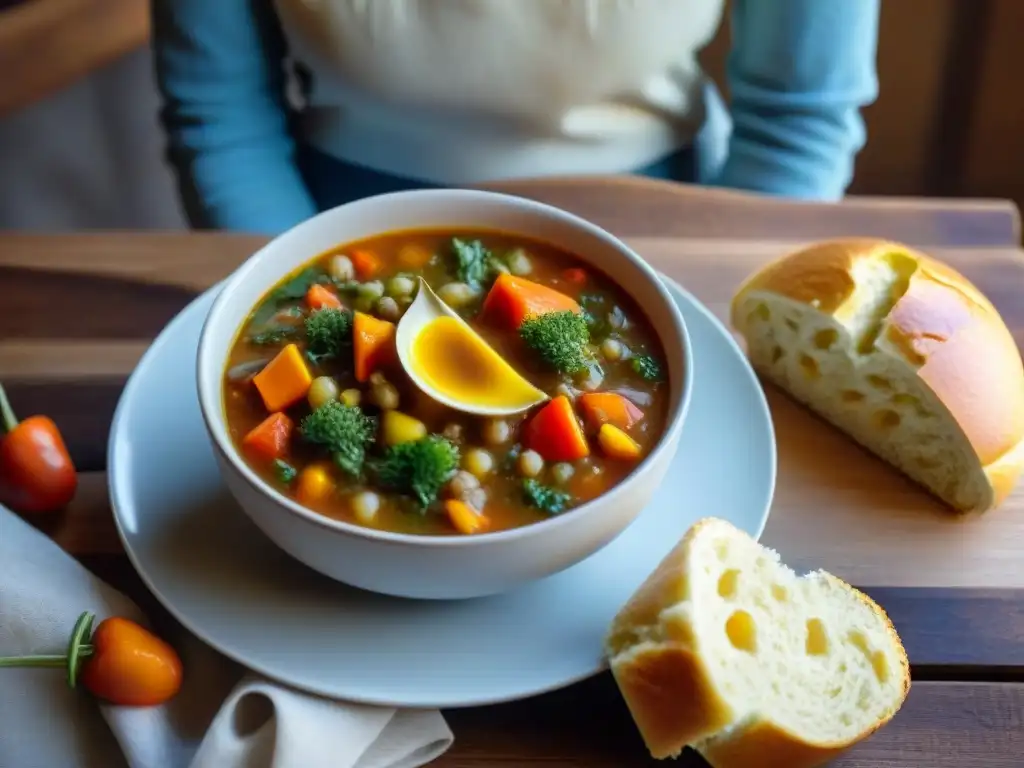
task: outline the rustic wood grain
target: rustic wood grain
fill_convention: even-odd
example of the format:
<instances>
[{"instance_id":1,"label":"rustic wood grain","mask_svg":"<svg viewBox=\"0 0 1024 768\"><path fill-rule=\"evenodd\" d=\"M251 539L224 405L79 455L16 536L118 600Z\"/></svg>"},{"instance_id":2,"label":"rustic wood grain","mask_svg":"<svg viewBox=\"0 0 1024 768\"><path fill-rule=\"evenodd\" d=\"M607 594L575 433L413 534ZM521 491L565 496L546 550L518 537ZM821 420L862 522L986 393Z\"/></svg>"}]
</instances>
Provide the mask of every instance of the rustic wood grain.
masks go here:
<instances>
[{"instance_id":1,"label":"rustic wood grain","mask_svg":"<svg viewBox=\"0 0 1024 768\"><path fill-rule=\"evenodd\" d=\"M97 235L46 237L18 235L0 239L0 280L11 311L0 314L0 368L18 413L48 412L59 422L80 470L103 470L106 434L123 383L148 341L199 291L226 276L263 241L251 238L175 235ZM1001 509L979 519L956 517L901 476L768 385L779 450L779 482L765 539L798 568L824 567L863 586L920 587L1024 588L1024 568L1019 567L1024 531L1024 488L1019 488ZM802 240L703 239L635 236L626 240L655 267L682 283L724 321L730 297L743 278L762 264L800 245ZM1024 256L1017 248L930 248L973 280L998 306L1019 343L1024 343L1024 304L1018 293L1024 282ZM88 536L88 550L69 543L74 551L105 551L119 547L117 539ZM53 312L49 297L56 289L77 321L67 323L68 314ZM819 460L823 452L831 458L827 465Z\"/></svg>"},{"instance_id":2,"label":"rustic wood grain","mask_svg":"<svg viewBox=\"0 0 1024 768\"><path fill-rule=\"evenodd\" d=\"M445 713L456 738L455 747L433 765L443 768L481 768L485 766L542 763L548 768L625 768L664 765L648 757L609 675L604 675L552 695L507 705ZM963 768L974 765L989 768L1020 768L1024 748L1024 684L949 683L917 682L897 718L874 736L829 765L833 768ZM698 768L707 764L689 751L673 764L682 768Z\"/></svg>"},{"instance_id":3,"label":"rustic wood grain","mask_svg":"<svg viewBox=\"0 0 1024 768\"><path fill-rule=\"evenodd\" d=\"M931 675L946 674L943 669L953 667L985 668L986 676L1002 670L1024 669L1024 598L1024 589L901 587L859 585L886 610L899 633L917 673ZM49 535L64 549L98 567L137 600L145 600L145 588L124 557L110 508L105 476L100 472L80 472L80 488L70 509L54 516L32 518L34 524Z\"/></svg>"},{"instance_id":4,"label":"rustic wood grain","mask_svg":"<svg viewBox=\"0 0 1024 768\"><path fill-rule=\"evenodd\" d=\"M780 473L775 507L764 539L800 567L824 566L861 585L889 611L908 648L917 681L902 712L891 725L835 763L839 768L952 768L967 765L1018 766L1024 753L1024 684L979 682L986 678L1017 679L1024 662L1024 569L1020 568L1024 498L1018 491L1003 510L980 519L957 520L921 492L771 388L768 394L779 439ZM125 378L151 338L195 295L228 274L263 242L261 238L215 235L99 233L80 236L0 235L0 375L21 413L47 412L58 420L82 473L81 490L70 509L35 524L162 621L165 617L119 550L103 474L108 424ZM1016 208L1001 202L853 200L840 206L799 205L725 192L703 192L656 182L592 180L505 184L506 190L558 204L592 219L625 237L644 257L688 288L721 318L735 285L753 269L803 241L842 234L876 234L928 248L966 273L1000 307L1019 343L1024 342L1024 304L1018 291L1024 276ZM437 766L479 768L489 764L608 767L651 765L609 676L604 675L563 691L516 704L446 713L458 740ZM688 753L675 764L698 767L702 761ZM822 451L834 458L827 469L819 460ZM51 300L60 295L59 314Z\"/></svg>"},{"instance_id":5,"label":"rustic wood grain","mask_svg":"<svg viewBox=\"0 0 1024 768\"><path fill-rule=\"evenodd\" d=\"M855 234L890 238L922 246L1011 246L1020 244L1020 214L1009 201L850 197L840 205L802 203L650 179L597 177L588 179L576 178L510 181L485 187L553 204L590 219L618 235L740 239L813 239Z\"/></svg>"}]
</instances>

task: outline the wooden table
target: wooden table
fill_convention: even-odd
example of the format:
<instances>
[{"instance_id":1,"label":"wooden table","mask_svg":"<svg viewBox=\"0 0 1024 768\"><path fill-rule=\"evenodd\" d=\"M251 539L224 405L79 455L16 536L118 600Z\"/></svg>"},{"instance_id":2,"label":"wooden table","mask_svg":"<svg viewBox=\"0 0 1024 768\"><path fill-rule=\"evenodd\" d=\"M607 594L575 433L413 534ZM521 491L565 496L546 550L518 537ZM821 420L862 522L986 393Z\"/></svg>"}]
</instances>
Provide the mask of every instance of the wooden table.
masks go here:
<instances>
[{"instance_id":1,"label":"wooden table","mask_svg":"<svg viewBox=\"0 0 1024 768\"><path fill-rule=\"evenodd\" d=\"M954 768L983 764L992 768L1024 765L1024 490L1018 490L1001 510L979 519L958 520L900 477L773 390L768 389L779 442L779 484L765 540L797 567L825 567L861 586L887 608L905 642L914 668L914 685L904 709L890 726L835 764L847 768ZM61 546L141 603L159 623L164 615L123 557L112 523L105 490L105 445L111 414L128 373L151 340L195 295L229 273L263 242L262 238L216 234L101 233L66 236L0 234L0 374L19 413L49 412L62 427L82 477L81 492L70 510L42 526ZM837 206L804 205L641 180L562 180L502 184L502 189L559 205L593 220L628 240L651 263L689 288L721 317L737 283L755 267L806 240L861 233L898 239L930 251L954 264L986 292L1005 316L1019 343L1024 343L1024 268L1017 211L1006 202L852 200ZM605 675L557 693L514 704L447 713L458 741L438 765L464 768L500 764L623 768L650 764L610 678ZM691 755L681 765L701 764Z\"/></svg>"}]
</instances>

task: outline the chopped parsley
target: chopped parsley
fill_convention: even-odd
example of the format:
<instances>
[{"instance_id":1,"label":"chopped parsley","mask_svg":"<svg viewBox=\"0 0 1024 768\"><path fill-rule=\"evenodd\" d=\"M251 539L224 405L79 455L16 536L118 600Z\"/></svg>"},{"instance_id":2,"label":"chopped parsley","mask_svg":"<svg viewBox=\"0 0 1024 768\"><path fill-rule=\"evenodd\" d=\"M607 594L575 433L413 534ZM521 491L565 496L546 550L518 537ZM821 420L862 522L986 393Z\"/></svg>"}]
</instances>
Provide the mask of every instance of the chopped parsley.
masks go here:
<instances>
[{"instance_id":1,"label":"chopped parsley","mask_svg":"<svg viewBox=\"0 0 1024 768\"><path fill-rule=\"evenodd\" d=\"M648 354L638 354L631 358L630 364L634 372L646 380L652 382L659 382L663 380L663 373L661 365L654 357Z\"/></svg>"},{"instance_id":2,"label":"chopped parsley","mask_svg":"<svg viewBox=\"0 0 1024 768\"><path fill-rule=\"evenodd\" d=\"M279 482L285 485L291 484L297 476L297 470L291 465L280 459L274 460L274 468L275 474Z\"/></svg>"},{"instance_id":3,"label":"chopped parsley","mask_svg":"<svg viewBox=\"0 0 1024 768\"><path fill-rule=\"evenodd\" d=\"M552 515L564 512L572 502L572 495L547 486L532 478L523 480L522 485L525 500L527 504L541 511Z\"/></svg>"}]
</instances>

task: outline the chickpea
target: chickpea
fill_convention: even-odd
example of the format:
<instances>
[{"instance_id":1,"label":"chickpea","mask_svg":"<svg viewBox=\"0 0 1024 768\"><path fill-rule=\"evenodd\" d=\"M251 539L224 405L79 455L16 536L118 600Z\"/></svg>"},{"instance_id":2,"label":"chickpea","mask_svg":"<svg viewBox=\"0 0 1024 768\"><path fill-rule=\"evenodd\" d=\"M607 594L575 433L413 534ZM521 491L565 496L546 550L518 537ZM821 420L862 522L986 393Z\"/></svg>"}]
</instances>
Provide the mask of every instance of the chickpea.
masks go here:
<instances>
[{"instance_id":1,"label":"chickpea","mask_svg":"<svg viewBox=\"0 0 1024 768\"><path fill-rule=\"evenodd\" d=\"M442 432L442 436L453 442L458 442L462 440L464 430L463 425L455 422L451 422L445 426Z\"/></svg>"},{"instance_id":2,"label":"chickpea","mask_svg":"<svg viewBox=\"0 0 1024 768\"><path fill-rule=\"evenodd\" d=\"M532 273L532 264L530 259L524 250L520 248L515 250L508 256L507 261L510 273L516 276L524 276Z\"/></svg>"},{"instance_id":3,"label":"chickpea","mask_svg":"<svg viewBox=\"0 0 1024 768\"><path fill-rule=\"evenodd\" d=\"M367 299L371 301L375 301L384 295L384 286L382 282L376 280L360 284L356 290L357 294L360 298Z\"/></svg>"},{"instance_id":4,"label":"chickpea","mask_svg":"<svg viewBox=\"0 0 1024 768\"><path fill-rule=\"evenodd\" d=\"M611 361L617 361L623 358L624 346L621 342L615 339L609 338L604 340L601 346L601 352L605 358Z\"/></svg>"},{"instance_id":5,"label":"chickpea","mask_svg":"<svg viewBox=\"0 0 1024 768\"><path fill-rule=\"evenodd\" d=\"M376 308L378 316L382 319L395 322L401 317L401 310L396 300L388 295L378 300Z\"/></svg>"},{"instance_id":6,"label":"chickpea","mask_svg":"<svg viewBox=\"0 0 1024 768\"><path fill-rule=\"evenodd\" d=\"M511 427L508 422L503 419L490 419L484 423L482 430L482 436L485 442L491 445L501 445L507 443L511 437L512 431Z\"/></svg>"},{"instance_id":7,"label":"chickpea","mask_svg":"<svg viewBox=\"0 0 1024 768\"><path fill-rule=\"evenodd\" d=\"M360 405L362 394L360 390L354 388L350 388L341 392L338 399L345 405L351 407Z\"/></svg>"},{"instance_id":8,"label":"chickpea","mask_svg":"<svg viewBox=\"0 0 1024 768\"><path fill-rule=\"evenodd\" d=\"M627 328L629 324L625 314L621 308L616 305L607 316L607 320L610 327L617 330L621 330Z\"/></svg>"},{"instance_id":9,"label":"chickpea","mask_svg":"<svg viewBox=\"0 0 1024 768\"><path fill-rule=\"evenodd\" d=\"M446 304L453 308L463 307L473 301L478 296L478 292L466 283L458 282L451 282L442 286L437 292L438 297Z\"/></svg>"},{"instance_id":10,"label":"chickpea","mask_svg":"<svg viewBox=\"0 0 1024 768\"><path fill-rule=\"evenodd\" d=\"M383 410L393 410L399 408L400 398L399 393L396 387L385 380L372 384L370 389L369 398L371 402Z\"/></svg>"},{"instance_id":11,"label":"chickpea","mask_svg":"<svg viewBox=\"0 0 1024 768\"><path fill-rule=\"evenodd\" d=\"M339 281L352 281L355 277L355 272L353 264L349 257L344 255L339 254L332 257L329 262L328 269L329 274L335 279Z\"/></svg>"},{"instance_id":12,"label":"chickpea","mask_svg":"<svg viewBox=\"0 0 1024 768\"><path fill-rule=\"evenodd\" d=\"M487 501L487 490L481 487L477 487L469 491L460 499L478 512L483 512Z\"/></svg>"},{"instance_id":13,"label":"chickpea","mask_svg":"<svg viewBox=\"0 0 1024 768\"><path fill-rule=\"evenodd\" d=\"M556 395L560 396L564 396L571 400L577 396L578 392L567 384L565 382L558 384L555 390Z\"/></svg>"},{"instance_id":14,"label":"chickpea","mask_svg":"<svg viewBox=\"0 0 1024 768\"><path fill-rule=\"evenodd\" d=\"M446 492L449 497L461 500L472 490L480 487L480 482L476 476L465 470L459 470L449 481L447 485Z\"/></svg>"},{"instance_id":15,"label":"chickpea","mask_svg":"<svg viewBox=\"0 0 1024 768\"><path fill-rule=\"evenodd\" d=\"M375 519L380 507L380 498L376 493L368 491L362 491L351 497L351 509L354 516L360 523L367 525L372 524Z\"/></svg>"},{"instance_id":16,"label":"chickpea","mask_svg":"<svg viewBox=\"0 0 1024 768\"><path fill-rule=\"evenodd\" d=\"M518 462L517 461L519 473L523 476L529 478L535 477L539 475L543 469L544 465L544 461L540 454L532 450L528 450L519 455Z\"/></svg>"},{"instance_id":17,"label":"chickpea","mask_svg":"<svg viewBox=\"0 0 1024 768\"><path fill-rule=\"evenodd\" d=\"M334 379L328 376L321 376L314 379L311 384L307 394L307 399L311 408L315 410L327 403L337 399L339 395L339 389L338 385Z\"/></svg>"},{"instance_id":18,"label":"chickpea","mask_svg":"<svg viewBox=\"0 0 1024 768\"><path fill-rule=\"evenodd\" d=\"M489 474L494 468L494 459L490 453L482 449L474 448L467 452L463 458L463 467L478 478L482 478Z\"/></svg>"},{"instance_id":19,"label":"chickpea","mask_svg":"<svg viewBox=\"0 0 1024 768\"><path fill-rule=\"evenodd\" d=\"M575 470L573 466L566 462L561 462L552 466L551 471L552 476L555 482L559 484L565 484L573 477Z\"/></svg>"},{"instance_id":20,"label":"chickpea","mask_svg":"<svg viewBox=\"0 0 1024 768\"><path fill-rule=\"evenodd\" d=\"M397 298L411 296L416 290L417 284L413 279L403 276L397 276L392 278L389 282L387 291L390 296Z\"/></svg>"},{"instance_id":21,"label":"chickpea","mask_svg":"<svg viewBox=\"0 0 1024 768\"><path fill-rule=\"evenodd\" d=\"M599 366L595 365L591 365L583 378L579 382L580 389L590 392L597 390L601 385L603 381L603 372Z\"/></svg>"}]
</instances>

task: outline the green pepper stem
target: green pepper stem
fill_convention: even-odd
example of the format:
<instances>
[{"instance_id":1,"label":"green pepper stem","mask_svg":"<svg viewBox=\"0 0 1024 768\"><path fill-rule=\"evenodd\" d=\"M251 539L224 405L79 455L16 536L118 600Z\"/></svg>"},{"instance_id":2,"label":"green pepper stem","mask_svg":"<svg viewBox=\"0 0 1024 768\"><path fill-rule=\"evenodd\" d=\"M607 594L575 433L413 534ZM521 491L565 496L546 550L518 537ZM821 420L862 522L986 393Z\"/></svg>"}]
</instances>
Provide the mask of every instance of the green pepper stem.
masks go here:
<instances>
[{"instance_id":1,"label":"green pepper stem","mask_svg":"<svg viewBox=\"0 0 1024 768\"><path fill-rule=\"evenodd\" d=\"M5 391L2 385L0 385L0 432L5 433L13 431L18 424L18 421L11 406Z\"/></svg>"},{"instance_id":2,"label":"green pepper stem","mask_svg":"<svg viewBox=\"0 0 1024 768\"><path fill-rule=\"evenodd\" d=\"M66 666L68 659L67 655L59 654L54 655L29 655L25 656L0 658L0 667L43 667L54 668ZM82 646L79 652L80 656L85 657L91 656L93 651L92 646Z\"/></svg>"}]
</instances>

